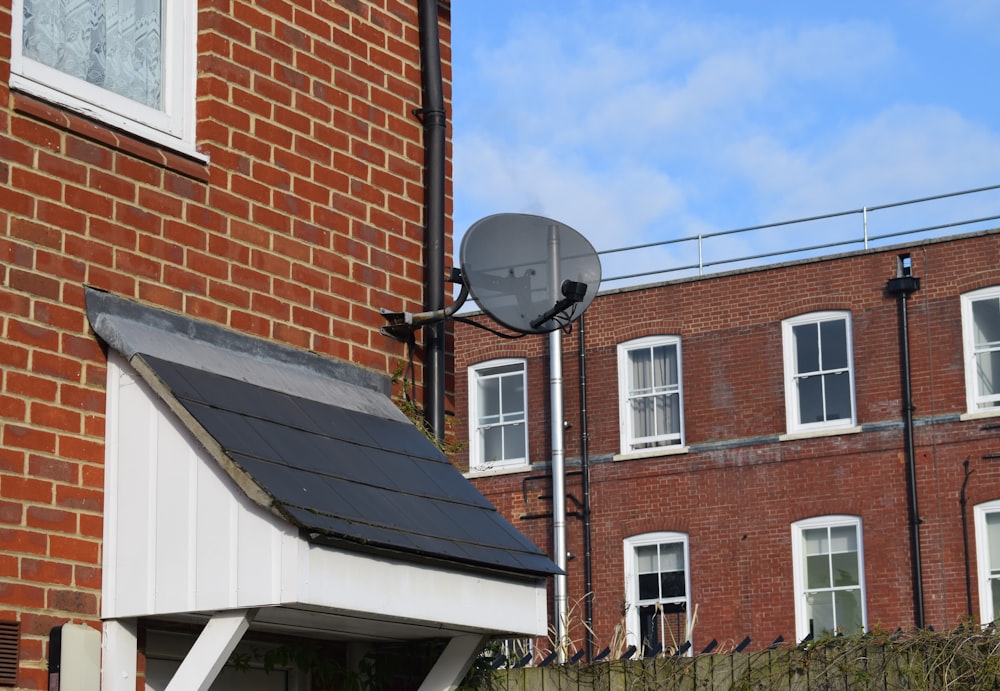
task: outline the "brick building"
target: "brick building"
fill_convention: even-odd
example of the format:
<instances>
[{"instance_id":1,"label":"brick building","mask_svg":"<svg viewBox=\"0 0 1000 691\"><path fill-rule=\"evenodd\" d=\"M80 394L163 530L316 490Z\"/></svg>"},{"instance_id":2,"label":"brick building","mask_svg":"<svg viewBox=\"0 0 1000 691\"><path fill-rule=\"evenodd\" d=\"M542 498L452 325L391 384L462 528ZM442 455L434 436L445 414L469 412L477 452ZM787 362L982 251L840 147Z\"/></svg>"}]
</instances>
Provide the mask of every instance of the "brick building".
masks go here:
<instances>
[{"instance_id":1,"label":"brick building","mask_svg":"<svg viewBox=\"0 0 1000 691\"><path fill-rule=\"evenodd\" d=\"M1000 611L997 579L1000 546L1000 430L996 420L999 385L992 372L1000 335L1000 231L983 232L602 292L562 342L567 508L569 635L576 646L584 647L587 597L591 591L594 654L610 643L617 624L624 625L630 645L677 647L689 638L695 654L717 641L723 651L750 637L752 649L832 633L919 626L950 627L967 618L989 623ZM456 325L457 412L470 445L456 460L476 485L516 526L547 551L553 543L548 337L535 335L509 341L461 322ZM919 521L910 521L914 497Z\"/></svg>"},{"instance_id":2,"label":"brick building","mask_svg":"<svg viewBox=\"0 0 1000 691\"><path fill-rule=\"evenodd\" d=\"M552 565L499 518L389 400L389 373L412 361L411 391L421 396L427 342L411 358L405 344L382 335L379 309L420 311L431 301L434 251L450 251L448 137L439 134L441 166L429 173L428 118L441 132L450 95L449 3L395 0L314 2L229 0L73 4L7 0L0 2L0 662L0 685L45 689L58 661L52 631L61 632L62 660L72 648L90 675L101 666L100 629L104 620L103 688L162 688L177 668L210 680L247 629L272 646L289 638L323 639L348 665L381 641L445 638L452 658L470 659L484 636L508 630L545 629L544 574ZM292 664L267 677L253 665L226 688L308 688L308 676ZM485 619L470 579L506 594L494 599L525 604L521 622L494 606ZM414 498L428 517L412 535L400 529L404 516L386 497ZM348 457L398 464L399 472L353 481ZM471 519L499 528L494 540L468 547L456 528ZM427 65L437 63L440 106L428 97ZM434 666L430 688L447 688L447 671ZM428 238L432 206L440 213L440 237ZM368 514L363 531L345 510ZM199 660L185 653L198 631ZM302 500L318 484L328 490Z\"/></svg>"}]
</instances>

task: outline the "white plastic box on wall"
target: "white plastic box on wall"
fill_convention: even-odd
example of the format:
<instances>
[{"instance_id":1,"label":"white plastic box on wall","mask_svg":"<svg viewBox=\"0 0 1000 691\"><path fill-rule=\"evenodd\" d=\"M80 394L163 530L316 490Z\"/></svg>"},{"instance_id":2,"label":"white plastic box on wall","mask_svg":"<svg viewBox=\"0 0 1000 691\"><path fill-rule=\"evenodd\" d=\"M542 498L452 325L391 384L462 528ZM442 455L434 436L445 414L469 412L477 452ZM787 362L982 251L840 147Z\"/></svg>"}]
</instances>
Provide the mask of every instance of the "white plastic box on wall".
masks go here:
<instances>
[{"instance_id":1,"label":"white plastic box on wall","mask_svg":"<svg viewBox=\"0 0 1000 691\"><path fill-rule=\"evenodd\" d=\"M50 633L49 662L49 691L100 691L101 633L94 628L81 624L67 623L52 629Z\"/></svg>"}]
</instances>

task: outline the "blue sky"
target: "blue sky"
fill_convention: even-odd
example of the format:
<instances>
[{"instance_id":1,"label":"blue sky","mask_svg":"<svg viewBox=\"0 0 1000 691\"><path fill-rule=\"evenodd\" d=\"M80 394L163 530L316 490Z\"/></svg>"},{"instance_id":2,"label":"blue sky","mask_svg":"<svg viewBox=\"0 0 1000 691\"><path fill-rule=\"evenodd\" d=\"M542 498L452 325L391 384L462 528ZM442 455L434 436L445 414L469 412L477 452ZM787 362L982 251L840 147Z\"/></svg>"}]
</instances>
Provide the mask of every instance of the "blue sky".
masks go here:
<instances>
[{"instance_id":1,"label":"blue sky","mask_svg":"<svg viewBox=\"0 0 1000 691\"><path fill-rule=\"evenodd\" d=\"M816 3L676 0L458 0L452 4L454 92L453 113L456 258L464 230L481 217L500 212L526 212L554 218L575 228L601 250L873 206L1000 183L1000 111L996 71L1000 63L1000 0L942 0ZM714 257L739 256L863 233L861 215L826 222L729 237L706 250ZM1000 191L869 215L869 232L875 234L1000 213ZM691 261L693 248L673 245L604 258L604 277Z\"/></svg>"}]
</instances>

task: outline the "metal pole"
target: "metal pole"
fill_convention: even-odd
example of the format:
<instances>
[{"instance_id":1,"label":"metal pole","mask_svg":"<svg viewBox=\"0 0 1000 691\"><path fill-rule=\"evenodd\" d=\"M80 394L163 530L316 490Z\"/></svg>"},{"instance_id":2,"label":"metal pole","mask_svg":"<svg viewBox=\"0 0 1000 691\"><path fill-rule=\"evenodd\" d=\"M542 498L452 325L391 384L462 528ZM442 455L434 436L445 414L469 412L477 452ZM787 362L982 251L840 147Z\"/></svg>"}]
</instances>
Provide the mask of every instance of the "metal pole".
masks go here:
<instances>
[{"instance_id":1,"label":"metal pole","mask_svg":"<svg viewBox=\"0 0 1000 691\"><path fill-rule=\"evenodd\" d=\"M700 232L698 235L698 263L699 275L703 275L703 237Z\"/></svg>"},{"instance_id":2,"label":"metal pole","mask_svg":"<svg viewBox=\"0 0 1000 691\"><path fill-rule=\"evenodd\" d=\"M564 428L562 376L562 331L558 328L549 335L550 363L550 404L552 451L553 536L553 560L563 573L554 576L555 631L557 659L561 664L566 661L566 634L568 612L567 599L566 556L565 495ZM558 230L556 226L550 226L550 253L551 289L553 304L560 299L560 278L558 274L559 250Z\"/></svg>"},{"instance_id":3,"label":"metal pole","mask_svg":"<svg viewBox=\"0 0 1000 691\"><path fill-rule=\"evenodd\" d=\"M581 315L577 324L579 347L579 354L580 434L584 523L583 528L585 619L586 629L586 661L592 661L594 644L593 621L591 506L589 445L589 438L587 414L586 350L585 335L585 316Z\"/></svg>"}]
</instances>

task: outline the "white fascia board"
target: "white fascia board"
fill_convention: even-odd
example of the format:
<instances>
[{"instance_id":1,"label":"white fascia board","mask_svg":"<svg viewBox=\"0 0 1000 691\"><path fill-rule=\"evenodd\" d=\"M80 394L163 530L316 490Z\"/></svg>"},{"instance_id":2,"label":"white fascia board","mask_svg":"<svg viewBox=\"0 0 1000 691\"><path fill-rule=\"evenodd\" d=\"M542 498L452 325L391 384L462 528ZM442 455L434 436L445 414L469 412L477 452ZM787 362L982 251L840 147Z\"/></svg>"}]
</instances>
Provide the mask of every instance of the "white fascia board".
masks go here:
<instances>
[{"instance_id":1,"label":"white fascia board","mask_svg":"<svg viewBox=\"0 0 1000 691\"><path fill-rule=\"evenodd\" d=\"M303 602L340 611L355 610L410 621L434 621L451 630L490 631L527 636L542 636L548 633L546 586L545 580L525 580L469 571L449 570L431 565L408 562L330 548L326 546L309 545L309 568L301 573L300 590Z\"/></svg>"}]
</instances>

